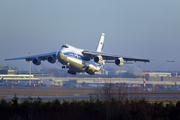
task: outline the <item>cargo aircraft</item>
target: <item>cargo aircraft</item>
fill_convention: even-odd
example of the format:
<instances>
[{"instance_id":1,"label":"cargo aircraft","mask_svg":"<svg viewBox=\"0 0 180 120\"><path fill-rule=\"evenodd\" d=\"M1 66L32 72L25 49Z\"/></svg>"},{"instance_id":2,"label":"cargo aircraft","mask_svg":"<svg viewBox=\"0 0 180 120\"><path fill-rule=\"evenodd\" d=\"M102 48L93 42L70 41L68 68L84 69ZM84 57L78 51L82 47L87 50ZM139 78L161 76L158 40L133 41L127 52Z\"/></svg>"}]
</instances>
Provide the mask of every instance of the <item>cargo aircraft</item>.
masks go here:
<instances>
[{"instance_id":1,"label":"cargo aircraft","mask_svg":"<svg viewBox=\"0 0 180 120\"><path fill-rule=\"evenodd\" d=\"M102 70L105 63L114 63L118 66L121 66L125 64L131 64L131 60L132 61L138 62L137 61L146 63L151 61L148 59L135 58L127 57L119 55L115 55L107 53L103 53L102 50L103 50L105 34L103 32L100 38L100 40L95 51L91 51L82 49L76 48L67 44L62 45L62 47L57 51L49 53L22 57L8 59L4 59L7 61L12 60L17 60L24 59L29 62L29 61L33 61L31 62L36 65L40 65L41 63L41 61L45 61L46 60L50 63L54 63L57 61L61 63L63 65L62 68L63 69L67 68L69 74L76 75L77 72L85 72L91 75L94 75L95 73L96 72ZM173 62L171 61L166 61L169 62Z\"/></svg>"}]
</instances>

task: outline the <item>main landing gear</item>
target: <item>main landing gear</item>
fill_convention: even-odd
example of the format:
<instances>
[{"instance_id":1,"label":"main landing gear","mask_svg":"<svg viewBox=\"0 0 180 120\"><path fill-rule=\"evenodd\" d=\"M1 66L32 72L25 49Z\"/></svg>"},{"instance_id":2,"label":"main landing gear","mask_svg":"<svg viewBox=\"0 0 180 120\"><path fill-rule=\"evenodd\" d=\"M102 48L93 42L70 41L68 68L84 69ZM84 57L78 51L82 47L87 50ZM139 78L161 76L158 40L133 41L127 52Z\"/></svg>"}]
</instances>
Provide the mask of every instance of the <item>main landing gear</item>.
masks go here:
<instances>
[{"instance_id":1,"label":"main landing gear","mask_svg":"<svg viewBox=\"0 0 180 120\"><path fill-rule=\"evenodd\" d=\"M74 75L76 75L76 72L74 71L68 70L68 73Z\"/></svg>"},{"instance_id":2,"label":"main landing gear","mask_svg":"<svg viewBox=\"0 0 180 120\"><path fill-rule=\"evenodd\" d=\"M93 70L89 69L89 67L86 68L86 73L91 74L89 75L94 75L95 74Z\"/></svg>"}]
</instances>

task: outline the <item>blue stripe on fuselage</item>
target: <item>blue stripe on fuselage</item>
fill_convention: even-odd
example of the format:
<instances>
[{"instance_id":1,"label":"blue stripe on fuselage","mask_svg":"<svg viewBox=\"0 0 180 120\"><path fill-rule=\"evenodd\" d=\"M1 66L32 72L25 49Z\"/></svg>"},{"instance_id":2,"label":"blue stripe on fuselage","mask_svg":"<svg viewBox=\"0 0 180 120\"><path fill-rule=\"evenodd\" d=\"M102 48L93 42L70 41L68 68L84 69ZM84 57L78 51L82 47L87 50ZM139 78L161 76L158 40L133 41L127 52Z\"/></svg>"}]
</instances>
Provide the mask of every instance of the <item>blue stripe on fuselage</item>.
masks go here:
<instances>
[{"instance_id":1,"label":"blue stripe on fuselage","mask_svg":"<svg viewBox=\"0 0 180 120\"><path fill-rule=\"evenodd\" d=\"M83 56L72 52L65 52L67 53L62 53L65 55L69 57L71 57L81 60L85 60L87 59Z\"/></svg>"},{"instance_id":2,"label":"blue stripe on fuselage","mask_svg":"<svg viewBox=\"0 0 180 120\"><path fill-rule=\"evenodd\" d=\"M79 54L77 54L73 52L67 52L63 53L63 54L69 57L75 58L76 59L84 61L88 61L93 64L94 66L99 67L101 68L99 69L102 69L104 65L103 64L99 64L95 62L94 61L94 60L87 58L86 58L83 56ZM90 60L88 60L88 59L89 59ZM91 61L92 62L90 62L90 61Z\"/></svg>"}]
</instances>

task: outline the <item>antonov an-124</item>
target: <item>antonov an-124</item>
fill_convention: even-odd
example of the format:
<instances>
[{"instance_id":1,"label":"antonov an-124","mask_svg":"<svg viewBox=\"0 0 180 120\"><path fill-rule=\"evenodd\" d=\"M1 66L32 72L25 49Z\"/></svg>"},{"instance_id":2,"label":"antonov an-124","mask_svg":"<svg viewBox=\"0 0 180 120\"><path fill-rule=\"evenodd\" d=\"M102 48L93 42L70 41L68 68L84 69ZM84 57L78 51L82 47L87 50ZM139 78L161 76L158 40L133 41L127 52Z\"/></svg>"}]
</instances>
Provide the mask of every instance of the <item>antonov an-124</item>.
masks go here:
<instances>
[{"instance_id":1,"label":"antonov an-124","mask_svg":"<svg viewBox=\"0 0 180 120\"><path fill-rule=\"evenodd\" d=\"M103 32L100 39L100 40L96 49L96 51L92 51L76 48L67 44L62 45L62 47L57 51L49 53L22 57L8 59L4 59L7 61L12 60L17 60L24 59L29 62L29 61L33 61L31 62L36 65L40 65L41 63L41 61L45 61L46 60L50 63L54 63L57 61L61 63L63 65L62 68L63 69L67 68L69 74L76 75L77 72L85 72L91 75L92 75L96 74L94 73L101 70L105 64L106 63L114 63L118 66L122 66L122 65L131 63L131 61L133 61L137 62L137 61L146 63L151 61L148 59L135 58L127 57L119 55L116 55L105 53L102 52L104 43L105 34ZM169 60L166 62L174 62Z\"/></svg>"}]
</instances>

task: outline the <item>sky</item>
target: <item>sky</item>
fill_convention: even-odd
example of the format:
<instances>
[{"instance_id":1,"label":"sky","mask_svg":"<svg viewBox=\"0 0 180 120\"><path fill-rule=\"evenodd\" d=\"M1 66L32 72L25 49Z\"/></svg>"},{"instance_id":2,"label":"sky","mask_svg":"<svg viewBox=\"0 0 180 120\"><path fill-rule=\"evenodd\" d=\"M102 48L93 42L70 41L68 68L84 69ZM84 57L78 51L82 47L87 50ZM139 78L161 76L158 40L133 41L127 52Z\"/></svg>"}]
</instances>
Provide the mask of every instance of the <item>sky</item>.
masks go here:
<instances>
[{"instance_id":1,"label":"sky","mask_svg":"<svg viewBox=\"0 0 180 120\"><path fill-rule=\"evenodd\" d=\"M32 0L28 1L22 0L1 0L0 5L0 65L8 65L11 67L17 67L21 70L29 70L29 63L24 60L10 61L4 61L4 59L9 58L28 56L30 51L32 55L33 55L57 51L64 44L68 44L80 48L91 50L95 50L101 35L101 33L105 33L105 43L103 52L138 58L143 58L154 59L149 63L133 63L137 66L139 66L144 70L180 71L180 59L179 55L180 37L180 0L110 0L43 0ZM36 69L46 68L62 68L60 63L51 64L46 61L39 66L32 65L32 67ZM164 60L174 60L176 63L168 63ZM108 65L117 69L120 68L114 64L113 64Z\"/></svg>"}]
</instances>

